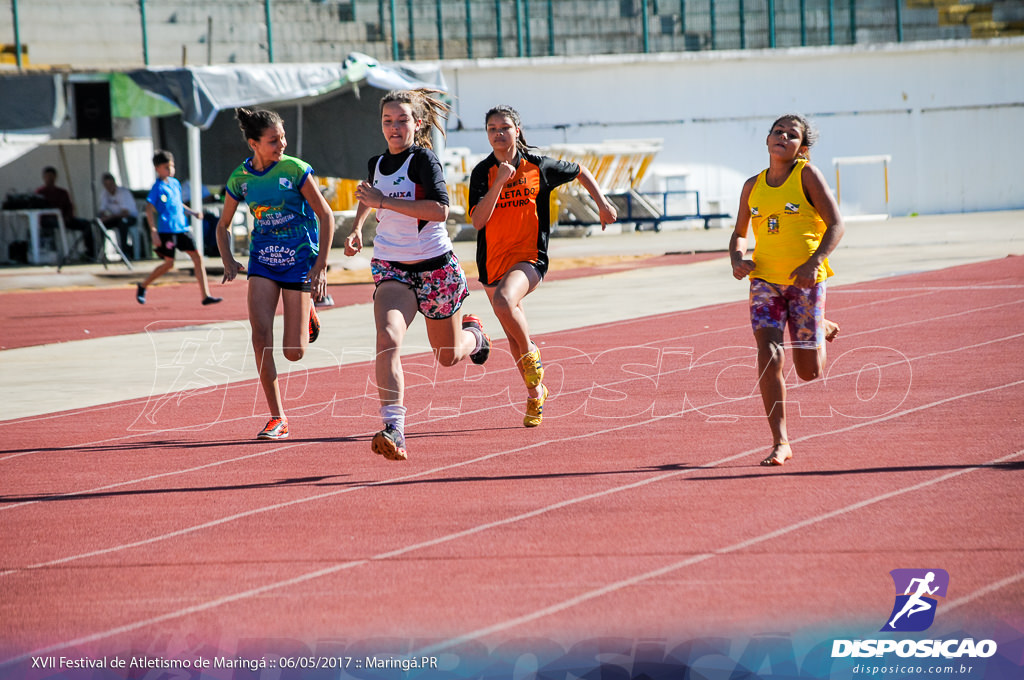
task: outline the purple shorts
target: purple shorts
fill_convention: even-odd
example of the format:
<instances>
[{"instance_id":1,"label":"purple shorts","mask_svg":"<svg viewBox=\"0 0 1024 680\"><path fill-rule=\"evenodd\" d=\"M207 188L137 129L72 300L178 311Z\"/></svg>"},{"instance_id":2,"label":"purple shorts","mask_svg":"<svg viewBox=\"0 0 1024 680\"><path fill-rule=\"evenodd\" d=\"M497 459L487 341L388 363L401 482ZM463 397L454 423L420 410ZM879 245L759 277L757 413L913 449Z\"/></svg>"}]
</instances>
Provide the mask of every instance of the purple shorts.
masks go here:
<instances>
[{"instance_id":1,"label":"purple shorts","mask_svg":"<svg viewBox=\"0 0 1024 680\"><path fill-rule=\"evenodd\" d=\"M750 282L750 310L752 327L754 331L765 328L776 328L783 332L788 325L794 348L815 349L824 342L824 329L823 325L826 294L824 281L810 288L768 283L762 279L752 278Z\"/></svg>"},{"instance_id":2,"label":"purple shorts","mask_svg":"<svg viewBox=\"0 0 1024 680\"><path fill-rule=\"evenodd\" d=\"M456 313L469 293L465 275L454 252L450 251L443 255L412 264L406 264L371 258L371 270L375 283L378 287L383 281L394 280L409 286L416 295L419 310L427 319L448 319Z\"/></svg>"}]
</instances>

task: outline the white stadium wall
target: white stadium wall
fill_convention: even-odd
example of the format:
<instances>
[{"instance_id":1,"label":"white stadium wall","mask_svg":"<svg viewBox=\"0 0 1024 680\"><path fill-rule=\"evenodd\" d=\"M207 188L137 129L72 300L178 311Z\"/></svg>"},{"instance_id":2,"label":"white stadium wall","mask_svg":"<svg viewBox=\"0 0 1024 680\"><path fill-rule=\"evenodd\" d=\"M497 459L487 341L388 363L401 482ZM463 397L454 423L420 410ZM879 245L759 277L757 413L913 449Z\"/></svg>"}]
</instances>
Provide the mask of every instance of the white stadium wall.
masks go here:
<instances>
[{"instance_id":1,"label":"white stadium wall","mask_svg":"<svg viewBox=\"0 0 1024 680\"><path fill-rule=\"evenodd\" d=\"M835 189L834 157L889 155L889 214L965 212L1024 208L1024 182L1020 177L1024 142L1024 38L983 41L953 41L866 46L562 58L449 61L442 65L456 108L448 143L482 153L489 151L483 131L483 115L491 105L510 104L520 112L530 144L591 143L612 139L662 138L665 146L655 161L655 171L682 177L686 188L699 190L703 201L720 200L722 209L734 215L742 181L768 164L764 143L770 123L781 113L800 112L811 118L822 134L811 155ZM842 190L846 213L885 205L881 165L843 167Z\"/></svg>"}]
</instances>

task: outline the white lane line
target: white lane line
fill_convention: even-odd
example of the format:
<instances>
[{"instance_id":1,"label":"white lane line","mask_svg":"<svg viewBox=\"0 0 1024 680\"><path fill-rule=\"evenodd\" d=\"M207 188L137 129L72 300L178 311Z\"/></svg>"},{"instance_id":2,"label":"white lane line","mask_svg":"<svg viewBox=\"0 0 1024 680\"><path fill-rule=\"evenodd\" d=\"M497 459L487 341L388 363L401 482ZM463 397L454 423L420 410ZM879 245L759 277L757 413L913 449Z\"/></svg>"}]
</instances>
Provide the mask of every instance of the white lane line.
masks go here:
<instances>
[{"instance_id":1,"label":"white lane line","mask_svg":"<svg viewBox=\"0 0 1024 680\"><path fill-rule=\"evenodd\" d=\"M0 578L24 571L55 566L82 559L100 556L143 546L178 537L247 517L378 486L388 485L424 477L504 456L544 446L617 432L633 428L646 426L664 419L736 402L731 399L693 407L679 414L671 414L655 417L644 421L559 439L551 439L533 444L495 452L474 458L394 478L352 486L341 489L247 510L231 515L134 542L121 544L26 566L0 571ZM956 352L972 350L980 346L1024 336L1021 332L1006 338L990 340L970 346L963 346L931 353L913 358L919 360ZM1024 383L1022 381L967 394L972 396L992 390ZM962 394L924 406L928 408L961 398ZM863 422L832 432L837 433L863 426ZM897 416L914 412L923 407L916 407L906 411L898 412ZM884 416L866 423L884 422L890 416ZM750 455L761 449L755 449L741 455ZM902 360L882 367L901 364ZM760 398L755 393L748 398ZM650 478L656 482L662 477ZM26 501L27 504L41 501ZM713 464L722 464L725 460Z\"/></svg>"},{"instance_id":2,"label":"white lane line","mask_svg":"<svg viewBox=\"0 0 1024 680\"><path fill-rule=\"evenodd\" d=\"M500 633L547 616L556 614L586 602L671 573L718 556L726 555L785 535L905 494L938 484L968 473L991 467L1023 455L1024 449L981 465L950 472L929 480L870 498L797 522L785 527L706 553L692 556L684 560L594 589L550 606L488 626L410 653L412 657L432 654L477 639ZM1024 572L993 583L971 595L943 606L944 612L971 601L976 597L999 589L1024 578ZM802 441L819 435L813 435L798 440Z\"/></svg>"},{"instance_id":3,"label":"white lane line","mask_svg":"<svg viewBox=\"0 0 1024 680\"><path fill-rule=\"evenodd\" d=\"M944 613L970 603L977 599L981 598L1024 579L1024 572L1020 572L995 582L986 585L960 598L945 603L941 608Z\"/></svg>"},{"instance_id":4,"label":"white lane line","mask_svg":"<svg viewBox=\"0 0 1024 680\"><path fill-rule=\"evenodd\" d=\"M1 667L62 649L90 643L159 623L201 612L264 593L313 580L374 561L392 558L420 549L456 540L499 526L506 525L576 504L717 466L752 454L755 449L732 455L707 465L669 472L632 483L556 503L539 509L377 555L363 560L344 562L291 578L226 596L164 614L120 626L34 651L0 662ZM931 480L890 492L822 514L703 555L692 556L680 562L593 590L557 604L449 640L428 648L421 653L452 647L465 641L496 633L563 610L594 598L716 556L727 554L861 508L1020 456L1024 449L981 465L945 474ZM1022 380L943 399L868 421L854 424L837 430L809 435L793 440L799 442L858 429L960 400L1024 384ZM607 432L625 429L632 426L623 426Z\"/></svg>"},{"instance_id":5,"label":"white lane line","mask_svg":"<svg viewBox=\"0 0 1024 680\"><path fill-rule=\"evenodd\" d=\"M888 331L892 329L929 322L945 320L975 313L993 310L1008 306L1017 306L1020 301L1011 301L985 307L973 308L951 314L881 327L875 327L861 331L844 333L843 338ZM197 426L191 425L187 427L150 431L61 447L59 450L69 450L132 440L164 433L171 433L179 431L193 431ZM728 328L710 330L673 337L656 339L634 346L641 347L658 345L745 328L750 325L747 324ZM49 449L34 449L0 457L1 463L28 455L49 452ZM225 389L241 388L252 390L255 381L245 380L224 385ZM35 419L52 419L82 413L82 410L36 417ZM297 410L325 407L337 401L333 400L330 402L316 403L295 409ZM226 423L247 420L252 416L241 416L217 421L216 423ZM587 329L601 328L622 323L634 323L637 319L591 326ZM463 381L465 378L447 378L434 384L443 384ZM86 413L114 408L115 406L98 406L85 410ZM324 367L310 370L311 373L322 371L334 371L338 367ZM869 306L874 306L878 303L866 303L845 308L852 309ZM19 507L24 504L0 507L0 512L15 507ZM428 424L447 417L428 419L422 422ZM134 402L130 401L124 404L115 405L117 408L123 408ZM345 399L360 399L365 395L354 395ZM136 400L147 404L152 397ZM690 368L703 368L707 365L695 365ZM129 480L120 484L131 484L136 482ZM88 490L66 494L88 493ZM506 370L493 371L495 375ZM505 408L504 404L492 408ZM685 313L698 310L686 310ZM918 297L916 294L907 297ZM490 409L482 409L478 413ZM32 419L22 419L21 422ZM363 434L368 435L373 433L368 432ZM576 332L570 330L565 333ZM506 369L511 372L512 368ZM619 382L630 382L627 380Z\"/></svg>"}]
</instances>

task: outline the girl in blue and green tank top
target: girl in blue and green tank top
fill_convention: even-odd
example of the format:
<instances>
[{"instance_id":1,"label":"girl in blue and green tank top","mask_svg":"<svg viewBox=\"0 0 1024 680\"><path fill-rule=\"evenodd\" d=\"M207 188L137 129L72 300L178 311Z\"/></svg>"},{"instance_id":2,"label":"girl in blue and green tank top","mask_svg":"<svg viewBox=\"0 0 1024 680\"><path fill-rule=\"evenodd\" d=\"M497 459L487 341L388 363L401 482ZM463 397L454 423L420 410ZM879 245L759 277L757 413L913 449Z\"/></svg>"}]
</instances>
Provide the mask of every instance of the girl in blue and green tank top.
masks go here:
<instances>
[{"instance_id":1,"label":"girl in blue and green tank top","mask_svg":"<svg viewBox=\"0 0 1024 680\"><path fill-rule=\"evenodd\" d=\"M281 117L275 112L240 108L235 110L240 127L253 155L232 172L227 183L224 207L217 229L218 244L224 265L224 283L234 280L240 271L248 273L248 306L256 363L271 417L257 439L282 439L289 435L273 354L273 325L279 298L283 300L284 318L283 354L290 362L301 359L309 342L316 341L320 325L310 296L320 299L326 292L326 265L334 230L334 216L312 176L313 169L302 160L284 154L287 142ZM240 202L246 203L253 220L248 266L233 260L231 248L231 222Z\"/></svg>"}]
</instances>

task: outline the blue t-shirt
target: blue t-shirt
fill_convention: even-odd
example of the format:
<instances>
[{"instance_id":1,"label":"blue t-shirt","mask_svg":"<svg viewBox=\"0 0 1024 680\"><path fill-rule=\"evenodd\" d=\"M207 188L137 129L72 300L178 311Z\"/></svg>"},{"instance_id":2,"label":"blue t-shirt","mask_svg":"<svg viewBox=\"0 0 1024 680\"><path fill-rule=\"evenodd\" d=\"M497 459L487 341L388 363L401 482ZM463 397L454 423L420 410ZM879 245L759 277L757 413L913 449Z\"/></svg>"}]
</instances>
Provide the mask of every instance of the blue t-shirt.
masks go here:
<instances>
[{"instance_id":1,"label":"blue t-shirt","mask_svg":"<svg viewBox=\"0 0 1024 680\"><path fill-rule=\"evenodd\" d=\"M250 244L249 275L257 275L283 282L304 282L319 253L319 230L315 214L301 193L302 187L313 173L310 165L295 157L283 156L280 161L261 171L254 170L249 158L231 173L225 189L236 200L246 203L254 221Z\"/></svg>"},{"instance_id":2,"label":"blue t-shirt","mask_svg":"<svg viewBox=\"0 0 1024 680\"><path fill-rule=\"evenodd\" d=\"M185 215L182 197L181 185L175 177L169 177L163 180L157 179L147 197L147 201L154 206L157 217L157 233L190 233L190 227Z\"/></svg>"}]
</instances>

